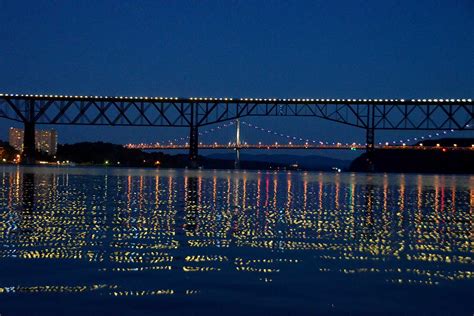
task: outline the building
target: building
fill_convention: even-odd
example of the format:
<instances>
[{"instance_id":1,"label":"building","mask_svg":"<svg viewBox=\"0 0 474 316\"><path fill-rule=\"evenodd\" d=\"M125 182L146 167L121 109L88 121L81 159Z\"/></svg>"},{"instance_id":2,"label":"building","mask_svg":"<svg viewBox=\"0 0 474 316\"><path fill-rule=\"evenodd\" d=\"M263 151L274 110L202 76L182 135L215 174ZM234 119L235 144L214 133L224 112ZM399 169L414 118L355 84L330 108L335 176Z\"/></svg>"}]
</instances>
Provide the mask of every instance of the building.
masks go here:
<instances>
[{"instance_id":1,"label":"building","mask_svg":"<svg viewBox=\"0 0 474 316\"><path fill-rule=\"evenodd\" d=\"M50 129L52 130L38 130L35 132L36 148L38 150L46 153L47 154L54 156L56 154L57 150L57 134L56 130Z\"/></svg>"},{"instance_id":2,"label":"building","mask_svg":"<svg viewBox=\"0 0 474 316\"><path fill-rule=\"evenodd\" d=\"M57 151L57 140L58 136L56 130L53 129L49 130L35 130L35 136L36 150L43 152L49 155L55 155ZM11 127L9 131L9 144L17 150L21 152L23 150L23 146L24 130L20 128L15 128Z\"/></svg>"},{"instance_id":3,"label":"building","mask_svg":"<svg viewBox=\"0 0 474 316\"><path fill-rule=\"evenodd\" d=\"M11 127L9 131L9 143L14 149L19 151L21 152L23 148L23 129Z\"/></svg>"}]
</instances>

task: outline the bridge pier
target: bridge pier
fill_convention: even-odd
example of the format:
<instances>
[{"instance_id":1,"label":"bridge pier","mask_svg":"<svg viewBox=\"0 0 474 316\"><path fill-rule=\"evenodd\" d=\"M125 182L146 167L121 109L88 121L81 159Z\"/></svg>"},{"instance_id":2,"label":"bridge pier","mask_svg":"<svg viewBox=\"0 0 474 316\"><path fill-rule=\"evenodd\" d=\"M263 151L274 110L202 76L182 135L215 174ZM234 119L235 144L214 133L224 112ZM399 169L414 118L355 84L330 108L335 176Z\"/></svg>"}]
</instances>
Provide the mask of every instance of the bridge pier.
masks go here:
<instances>
[{"instance_id":1,"label":"bridge pier","mask_svg":"<svg viewBox=\"0 0 474 316\"><path fill-rule=\"evenodd\" d=\"M30 101L27 107L26 119L24 122L23 148L21 164L26 165L31 165L36 163L35 156L36 151L35 132L34 106L34 101Z\"/></svg>"},{"instance_id":2,"label":"bridge pier","mask_svg":"<svg viewBox=\"0 0 474 316\"><path fill-rule=\"evenodd\" d=\"M188 153L189 164L190 163L189 167L193 168L197 168L198 166L198 146L199 144L198 139L199 133L198 129L198 125L196 121L195 113L194 104L191 104L190 130L189 155Z\"/></svg>"},{"instance_id":3,"label":"bridge pier","mask_svg":"<svg viewBox=\"0 0 474 316\"><path fill-rule=\"evenodd\" d=\"M369 106L368 105L368 110L366 130L366 145L367 167L367 171L371 172L375 171L374 159L373 159L375 147L375 118L374 111L373 107Z\"/></svg>"},{"instance_id":4,"label":"bridge pier","mask_svg":"<svg viewBox=\"0 0 474 316\"><path fill-rule=\"evenodd\" d=\"M369 127L371 128L367 128L366 133L366 152L373 152L375 148L375 131L373 127Z\"/></svg>"}]
</instances>

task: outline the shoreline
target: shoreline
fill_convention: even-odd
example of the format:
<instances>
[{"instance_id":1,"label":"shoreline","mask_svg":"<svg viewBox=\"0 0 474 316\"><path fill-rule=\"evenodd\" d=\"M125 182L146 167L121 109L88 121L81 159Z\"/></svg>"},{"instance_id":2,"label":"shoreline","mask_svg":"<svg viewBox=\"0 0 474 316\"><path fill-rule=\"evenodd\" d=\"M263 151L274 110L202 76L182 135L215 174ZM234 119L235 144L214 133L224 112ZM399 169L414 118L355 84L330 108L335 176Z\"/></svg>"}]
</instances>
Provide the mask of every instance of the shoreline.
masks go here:
<instances>
[{"instance_id":1,"label":"shoreline","mask_svg":"<svg viewBox=\"0 0 474 316\"><path fill-rule=\"evenodd\" d=\"M380 176L378 175L419 175L434 176L438 175L445 176L474 176L474 173L456 173L436 172L406 171L408 172L386 171L371 171L343 170L339 172L332 170L312 170L300 169L296 170L286 169L269 169L231 168L203 168L175 167L168 167L124 166L109 166L98 164L77 164L73 165L59 164L45 164L27 165L8 163L2 163L0 166L22 168L67 169L101 169L124 170L131 169L135 170L160 171L180 171L205 172L209 171L235 173L244 173L248 172L269 174L267 173L310 173L323 174L360 175L364 174Z\"/></svg>"}]
</instances>

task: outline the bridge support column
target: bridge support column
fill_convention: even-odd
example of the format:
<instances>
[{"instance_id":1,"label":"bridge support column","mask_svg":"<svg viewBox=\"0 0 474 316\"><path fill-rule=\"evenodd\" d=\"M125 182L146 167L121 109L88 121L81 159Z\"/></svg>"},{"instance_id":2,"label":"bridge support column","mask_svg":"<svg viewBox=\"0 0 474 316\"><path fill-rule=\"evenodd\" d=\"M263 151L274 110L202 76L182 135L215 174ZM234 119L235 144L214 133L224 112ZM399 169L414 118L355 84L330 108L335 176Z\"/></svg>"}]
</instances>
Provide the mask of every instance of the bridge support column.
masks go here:
<instances>
[{"instance_id":1,"label":"bridge support column","mask_svg":"<svg viewBox=\"0 0 474 316\"><path fill-rule=\"evenodd\" d=\"M375 148L375 131L373 127L369 127L366 131L366 153L373 152Z\"/></svg>"},{"instance_id":2,"label":"bridge support column","mask_svg":"<svg viewBox=\"0 0 474 316\"><path fill-rule=\"evenodd\" d=\"M36 146L35 139L35 131L34 108L34 101L30 101L27 107L27 112L26 119L28 119L24 121L23 148L21 164L28 165L35 164L35 155L36 149L35 144Z\"/></svg>"},{"instance_id":3,"label":"bridge support column","mask_svg":"<svg viewBox=\"0 0 474 316\"><path fill-rule=\"evenodd\" d=\"M368 105L367 127L366 128L366 145L367 167L367 171L371 171L369 172L375 171L374 159L375 141L375 118L373 105Z\"/></svg>"},{"instance_id":4,"label":"bridge support column","mask_svg":"<svg viewBox=\"0 0 474 316\"><path fill-rule=\"evenodd\" d=\"M239 169L240 167L240 144L241 146L240 139L240 120L238 119L236 119L236 153L235 164L234 162L235 169Z\"/></svg>"},{"instance_id":5,"label":"bridge support column","mask_svg":"<svg viewBox=\"0 0 474 316\"><path fill-rule=\"evenodd\" d=\"M188 159L189 157L190 167L193 168L197 168L198 166L198 161L197 163L198 155L198 134L199 136L198 126L196 120L194 105L195 104L191 104L190 135L189 150Z\"/></svg>"}]
</instances>

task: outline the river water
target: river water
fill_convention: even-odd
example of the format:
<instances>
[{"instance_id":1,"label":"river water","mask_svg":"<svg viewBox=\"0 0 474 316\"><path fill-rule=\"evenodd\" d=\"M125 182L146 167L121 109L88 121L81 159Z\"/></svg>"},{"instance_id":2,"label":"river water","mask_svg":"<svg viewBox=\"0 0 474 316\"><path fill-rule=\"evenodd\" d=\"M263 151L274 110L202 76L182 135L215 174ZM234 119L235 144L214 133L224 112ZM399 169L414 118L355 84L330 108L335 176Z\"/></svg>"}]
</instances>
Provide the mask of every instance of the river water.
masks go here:
<instances>
[{"instance_id":1,"label":"river water","mask_svg":"<svg viewBox=\"0 0 474 316\"><path fill-rule=\"evenodd\" d=\"M474 308L474 176L386 174L229 171L30 167L2 166L0 172L0 315L63 314L215 314L246 315L379 313L408 314L473 315Z\"/></svg>"}]
</instances>

